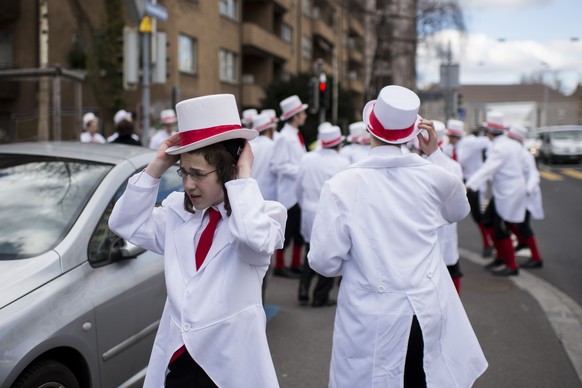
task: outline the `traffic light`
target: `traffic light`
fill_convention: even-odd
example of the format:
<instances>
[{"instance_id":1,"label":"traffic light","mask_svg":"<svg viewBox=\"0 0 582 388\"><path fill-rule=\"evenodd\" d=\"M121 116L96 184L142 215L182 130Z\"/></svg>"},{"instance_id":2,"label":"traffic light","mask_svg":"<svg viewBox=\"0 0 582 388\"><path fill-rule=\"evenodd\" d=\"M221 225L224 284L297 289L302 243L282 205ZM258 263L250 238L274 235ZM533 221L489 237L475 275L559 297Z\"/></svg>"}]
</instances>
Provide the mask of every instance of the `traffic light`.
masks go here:
<instances>
[{"instance_id":1,"label":"traffic light","mask_svg":"<svg viewBox=\"0 0 582 388\"><path fill-rule=\"evenodd\" d=\"M319 110L320 101L319 96L320 96L318 80L316 76L310 78L309 83L309 102L308 100L309 108L309 112L312 114L316 114Z\"/></svg>"},{"instance_id":2,"label":"traffic light","mask_svg":"<svg viewBox=\"0 0 582 388\"><path fill-rule=\"evenodd\" d=\"M329 87L325 73L322 72L319 77L318 90L319 88L319 99L320 107L324 109L330 108L329 107Z\"/></svg>"}]
</instances>

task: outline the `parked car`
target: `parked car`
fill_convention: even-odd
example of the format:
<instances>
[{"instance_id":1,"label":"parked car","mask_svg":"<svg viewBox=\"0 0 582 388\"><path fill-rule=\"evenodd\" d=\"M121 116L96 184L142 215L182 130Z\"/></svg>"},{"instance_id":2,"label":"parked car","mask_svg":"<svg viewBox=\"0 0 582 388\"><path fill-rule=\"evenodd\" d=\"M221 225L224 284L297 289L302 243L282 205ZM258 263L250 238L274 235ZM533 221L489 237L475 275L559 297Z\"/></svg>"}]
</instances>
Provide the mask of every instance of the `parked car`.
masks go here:
<instances>
[{"instance_id":1,"label":"parked car","mask_svg":"<svg viewBox=\"0 0 582 388\"><path fill-rule=\"evenodd\" d=\"M545 163L549 164L568 161L572 161L579 162L582 158L582 125L564 125L560 126L554 126L537 128L537 136L540 141L540 146L538 152L538 158Z\"/></svg>"},{"instance_id":2,"label":"parked car","mask_svg":"<svg viewBox=\"0 0 582 388\"><path fill-rule=\"evenodd\" d=\"M86 144L74 142L0 144L0 208L2 219L0 226L0 387L125 387L141 385L166 297L162 256L131 245L111 232L108 227L108 218L115 202L123 192L128 178L145 167L156 153L146 148L113 144ZM171 191L182 190L182 182L173 168L162 177L159 202Z\"/></svg>"}]
</instances>

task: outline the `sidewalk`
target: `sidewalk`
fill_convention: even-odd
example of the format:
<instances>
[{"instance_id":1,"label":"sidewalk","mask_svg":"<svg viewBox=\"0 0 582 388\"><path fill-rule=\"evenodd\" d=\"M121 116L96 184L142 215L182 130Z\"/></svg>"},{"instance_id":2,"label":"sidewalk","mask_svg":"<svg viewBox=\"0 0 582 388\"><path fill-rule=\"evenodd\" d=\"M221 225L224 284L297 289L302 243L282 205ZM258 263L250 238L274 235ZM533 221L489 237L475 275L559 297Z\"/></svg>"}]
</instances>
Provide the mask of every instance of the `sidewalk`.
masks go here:
<instances>
[{"instance_id":1,"label":"sidewalk","mask_svg":"<svg viewBox=\"0 0 582 388\"><path fill-rule=\"evenodd\" d=\"M577 358L582 342L576 343L582 332L575 329L580 327L580 317L565 313L564 300L548 294L547 290L536 286L536 277L525 271L516 278L497 278L482 268L488 261L469 251L461 250L461 267L463 272L461 298L490 366L475 384L476 388L524 387L533 388L582 387L574 362L579 372L582 356ZM298 280L269 276L265 300L266 309L274 313L267 326L267 334L281 388L327 388L335 307L315 308L300 306L297 301ZM337 294L336 288L331 296L335 299Z\"/></svg>"}]
</instances>

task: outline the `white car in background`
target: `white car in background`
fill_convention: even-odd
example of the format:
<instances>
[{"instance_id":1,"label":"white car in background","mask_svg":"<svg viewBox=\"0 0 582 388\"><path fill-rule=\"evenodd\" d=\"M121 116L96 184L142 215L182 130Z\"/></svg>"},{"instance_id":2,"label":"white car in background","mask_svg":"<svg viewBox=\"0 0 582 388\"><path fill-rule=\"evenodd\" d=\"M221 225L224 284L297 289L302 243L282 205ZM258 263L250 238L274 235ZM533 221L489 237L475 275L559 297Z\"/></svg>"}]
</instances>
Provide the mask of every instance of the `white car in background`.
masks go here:
<instances>
[{"instance_id":1,"label":"white car in background","mask_svg":"<svg viewBox=\"0 0 582 388\"><path fill-rule=\"evenodd\" d=\"M85 144L76 142L0 144L0 210L2 218L0 225L0 388L41 387L45 388L114 387L141 386L166 297L163 270L163 258L159 255L128 244L109 230L107 222L114 204L123 192L128 178L137 171L141 171L156 153L144 147L111 144ZM182 190L182 180L171 168L162 178L158 202L174 190Z\"/></svg>"},{"instance_id":2,"label":"white car in background","mask_svg":"<svg viewBox=\"0 0 582 388\"><path fill-rule=\"evenodd\" d=\"M582 158L582 125L563 125L559 126L553 126L538 128L536 132L540 144L538 156L543 162L549 164L571 161L579 162Z\"/></svg>"}]
</instances>

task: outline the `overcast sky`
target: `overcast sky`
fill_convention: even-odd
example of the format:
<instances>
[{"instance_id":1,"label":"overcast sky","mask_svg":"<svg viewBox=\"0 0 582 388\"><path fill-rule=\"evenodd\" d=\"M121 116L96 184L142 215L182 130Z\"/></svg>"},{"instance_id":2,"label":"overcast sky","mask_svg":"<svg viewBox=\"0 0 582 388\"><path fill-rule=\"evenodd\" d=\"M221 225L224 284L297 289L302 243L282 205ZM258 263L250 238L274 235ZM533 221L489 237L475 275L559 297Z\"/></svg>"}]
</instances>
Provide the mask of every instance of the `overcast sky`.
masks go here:
<instances>
[{"instance_id":1,"label":"overcast sky","mask_svg":"<svg viewBox=\"0 0 582 388\"><path fill-rule=\"evenodd\" d=\"M523 75L543 74L548 83L558 78L562 83L562 91L569 94L582 79L582 0L460 0L463 5L467 33L461 34L455 31L442 31L428 40L426 44L419 45L418 54L418 83L421 88L439 81L439 66L444 60L430 47L434 47L434 42L451 42L453 61L460 64L460 84L508 84L519 83Z\"/></svg>"}]
</instances>

